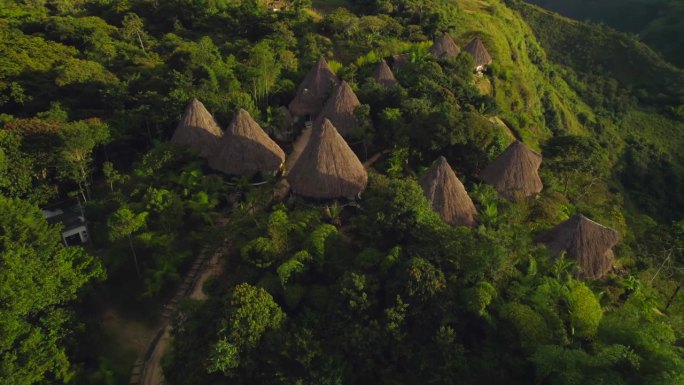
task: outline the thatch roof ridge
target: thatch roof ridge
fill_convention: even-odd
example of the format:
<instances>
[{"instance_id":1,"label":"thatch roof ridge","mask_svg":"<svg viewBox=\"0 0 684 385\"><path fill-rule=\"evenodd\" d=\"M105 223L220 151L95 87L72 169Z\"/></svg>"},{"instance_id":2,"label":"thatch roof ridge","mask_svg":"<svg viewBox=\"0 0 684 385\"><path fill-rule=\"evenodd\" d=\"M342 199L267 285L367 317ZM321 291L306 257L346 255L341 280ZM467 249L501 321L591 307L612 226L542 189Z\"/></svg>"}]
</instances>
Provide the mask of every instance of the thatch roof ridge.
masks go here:
<instances>
[{"instance_id":1,"label":"thatch roof ridge","mask_svg":"<svg viewBox=\"0 0 684 385\"><path fill-rule=\"evenodd\" d=\"M543 189L543 185L539 176L538 170L542 162L542 155L528 148L521 141L515 141L500 155L483 170L480 175L481 179L486 183L493 185L500 195L508 199L514 199L518 197L528 197L536 195Z\"/></svg>"},{"instance_id":2,"label":"thatch roof ridge","mask_svg":"<svg viewBox=\"0 0 684 385\"><path fill-rule=\"evenodd\" d=\"M492 58L483 43L480 39L476 37L462 49L465 52L467 52L473 56L475 66L477 67L489 65L492 63Z\"/></svg>"},{"instance_id":3,"label":"thatch roof ridge","mask_svg":"<svg viewBox=\"0 0 684 385\"><path fill-rule=\"evenodd\" d=\"M460 52L460 48L456 44L452 37L448 33L444 33L444 34L437 38L432 46L427 50L437 58L447 58L456 57Z\"/></svg>"},{"instance_id":4,"label":"thatch roof ridge","mask_svg":"<svg viewBox=\"0 0 684 385\"><path fill-rule=\"evenodd\" d=\"M603 276L612 268L613 258L612 248L619 242L620 236L617 231L593 221L579 213L538 237L536 241L545 243L552 253L558 254L562 251L566 251L568 257L576 260L580 268L580 277L587 278L599 278Z\"/></svg>"},{"instance_id":5,"label":"thatch roof ridge","mask_svg":"<svg viewBox=\"0 0 684 385\"><path fill-rule=\"evenodd\" d=\"M297 194L308 197L320 199L329 199L355 196L365 189L368 177L366 171L358 158L328 119L325 119L321 127L314 127L311 137L305 149L286 177L293 191Z\"/></svg>"},{"instance_id":6,"label":"thatch roof ridge","mask_svg":"<svg viewBox=\"0 0 684 385\"><path fill-rule=\"evenodd\" d=\"M397 84L398 82L389 66L386 61L383 59L378 62L374 72L373 77L378 83L386 87L390 87Z\"/></svg>"},{"instance_id":7,"label":"thatch roof ridge","mask_svg":"<svg viewBox=\"0 0 684 385\"><path fill-rule=\"evenodd\" d=\"M238 175L251 176L259 172L266 174L276 172L285 160L285 153L263 130L247 111L241 108L236 113L230 125L221 139L217 150L210 160L210 167L230 175Z\"/></svg>"},{"instance_id":8,"label":"thatch roof ridge","mask_svg":"<svg viewBox=\"0 0 684 385\"><path fill-rule=\"evenodd\" d=\"M323 108L314 122L314 126L321 127L325 118L329 119L340 135L347 136L356 131L359 125L358 121L354 113L355 109L361 104L358 98L351 87L346 81L342 81L335 89Z\"/></svg>"},{"instance_id":9,"label":"thatch roof ridge","mask_svg":"<svg viewBox=\"0 0 684 385\"><path fill-rule=\"evenodd\" d=\"M440 156L420 179L420 183L426 197L431 203L434 210L438 212L444 221L455 226L472 226L476 225L475 215L477 215L477 211L465 188L452 169L444 157Z\"/></svg>"},{"instance_id":10,"label":"thatch roof ridge","mask_svg":"<svg viewBox=\"0 0 684 385\"><path fill-rule=\"evenodd\" d=\"M188 104L180 121L171 139L171 143L180 146L185 146L190 148L204 158L210 157L216 149L219 139L223 134L220 128L212 116L201 102L194 97Z\"/></svg>"},{"instance_id":11,"label":"thatch roof ridge","mask_svg":"<svg viewBox=\"0 0 684 385\"><path fill-rule=\"evenodd\" d=\"M293 116L315 115L319 112L322 106L322 101L330 87L336 85L339 81L336 75L333 73L324 57L322 55L318 61L307 74L297 90L295 97L289 105L289 109Z\"/></svg>"}]
</instances>

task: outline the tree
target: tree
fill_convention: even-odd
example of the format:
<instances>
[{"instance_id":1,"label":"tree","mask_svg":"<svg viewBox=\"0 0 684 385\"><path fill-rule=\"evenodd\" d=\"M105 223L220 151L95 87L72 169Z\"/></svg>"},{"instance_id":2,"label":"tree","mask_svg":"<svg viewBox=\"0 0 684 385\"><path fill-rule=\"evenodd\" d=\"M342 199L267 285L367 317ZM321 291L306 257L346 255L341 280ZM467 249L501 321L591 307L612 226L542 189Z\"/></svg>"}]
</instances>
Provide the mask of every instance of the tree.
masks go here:
<instances>
[{"instance_id":1,"label":"tree","mask_svg":"<svg viewBox=\"0 0 684 385\"><path fill-rule=\"evenodd\" d=\"M232 369L236 369L241 364L239 355L257 346L265 333L269 330L278 329L285 320L285 315L273 298L266 290L252 286L245 282L236 286L230 295L227 316L223 321L218 340L215 345L209 361L208 372L221 372L228 375Z\"/></svg>"},{"instance_id":2,"label":"tree","mask_svg":"<svg viewBox=\"0 0 684 385\"><path fill-rule=\"evenodd\" d=\"M128 178L128 176L122 174L114 168L114 165L110 162L103 162L103 172L106 181L109 186L112 193L114 193L114 185L116 184L125 182Z\"/></svg>"},{"instance_id":3,"label":"tree","mask_svg":"<svg viewBox=\"0 0 684 385\"><path fill-rule=\"evenodd\" d=\"M592 138L579 136L568 135L566 136L559 136L552 138L543 146L544 164L559 175L562 181L564 194L568 194L569 188L571 182L579 184L588 177L592 179L600 177L606 168L605 164L607 160L604 157L601 147ZM587 186L578 186L576 187L580 190Z\"/></svg>"},{"instance_id":4,"label":"tree","mask_svg":"<svg viewBox=\"0 0 684 385\"><path fill-rule=\"evenodd\" d=\"M265 40L256 44L252 47L248 63L248 70L251 80L249 87L253 89L253 96L255 101L259 101L264 99L268 102L267 98L269 93L280 76L281 64L277 59L273 48L269 42Z\"/></svg>"},{"instance_id":5,"label":"tree","mask_svg":"<svg viewBox=\"0 0 684 385\"><path fill-rule=\"evenodd\" d=\"M68 358L63 347L63 340L68 333L67 324L71 314L64 305L76 298L80 289L89 281L96 278L104 278L104 271L98 261L79 247L63 247L59 226L49 226L40 210L26 201L0 196L0 284L0 374L0 383L19 385L44 383L48 377L59 381L68 381L73 375Z\"/></svg>"},{"instance_id":6,"label":"tree","mask_svg":"<svg viewBox=\"0 0 684 385\"><path fill-rule=\"evenodd\" d=\"M141 18L137 14L133 13L129 13L124 16L122 23L121 32L124 38L129 40L134 37L136 37L139 44L143 52L143 53L147 54L143 41L143 37L145 37L144 24Z\"/></svg>"},{"instance_id":7,"label":"tree","mask_svg":"<svg viewBox=\"0 0 684 385\"><path fill-rule=\"evenodd\" d=\"M2 130L0 133L0 194L12 197L24 197L31 191L32 177L32 160L21 151L21 138L17 135L11 132Z\"/></svg>"},{"instance_id":8,"label":"tree","mask_svg":"<svg viewBox=\"0 0 684 385\"><path fill-rule=\"evenodd\" d=\"M86 203L90 198L90 178L92 170L92 152L95 147L108 141L110 137L109 126L98 119L88 119L90 120L79 121L66 124L61 131L61 136L64 142L64 146L61 151L62 159L59 172L63 178L76 182L78 184L79 190Z\"/></svg>"},{"instance_id":9,"label":"tree","mask_svg":"<svg viewBox=\"0 0 684 385\"><path fill-rule=\"evenodd\" d=\"M139 279L141 275L136 252L134 246L132 236L133 234L145 226L148 213L144 212L136 214L130 209L125 207L121 207L108 219L109 235L110 240L115 241L123 238L127 238L134 261L136 272Z\"/></svg>"}]
</instances>

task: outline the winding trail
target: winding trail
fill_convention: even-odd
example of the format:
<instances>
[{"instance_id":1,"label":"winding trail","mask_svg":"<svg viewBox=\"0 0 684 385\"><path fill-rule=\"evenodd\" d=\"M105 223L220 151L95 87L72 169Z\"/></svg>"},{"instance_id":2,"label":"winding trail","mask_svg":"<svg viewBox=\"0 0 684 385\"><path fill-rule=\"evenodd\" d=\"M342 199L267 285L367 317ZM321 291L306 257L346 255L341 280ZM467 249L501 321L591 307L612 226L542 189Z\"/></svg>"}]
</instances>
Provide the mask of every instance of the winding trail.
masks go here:
<instances>
[{"instance_id":1,"label":"winding trail","mask_svg":"<svg viewBox=\"0 0 684 385\"><path fill-rule=\"evenodd\" d=\"M198 256L183 283L169 303L165 306L161 318L161 327L149 343L147 348L136 361L132 371L129 383L137 385L164 385L164 379L161 361L170 342L172 326L171 317L180 301L187 298L203 301L209 297L203 292L203 285L209 278L221 274L223 267L223 253L226 248L220 248L208 260L204 251Z\"/></svg>"}]
</instances>

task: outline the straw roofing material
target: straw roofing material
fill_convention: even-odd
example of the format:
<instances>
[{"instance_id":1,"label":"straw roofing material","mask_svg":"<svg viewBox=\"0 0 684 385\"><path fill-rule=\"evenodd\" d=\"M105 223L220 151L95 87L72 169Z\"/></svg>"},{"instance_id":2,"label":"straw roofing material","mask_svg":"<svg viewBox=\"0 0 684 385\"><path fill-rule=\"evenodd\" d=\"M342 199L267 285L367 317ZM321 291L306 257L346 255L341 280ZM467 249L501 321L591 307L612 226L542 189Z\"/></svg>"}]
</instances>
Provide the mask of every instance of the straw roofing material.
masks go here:
<instances>
[{"instance_id":1,"label":"straw roofing material","mask_svg":"<svg viewBox=\"0 0 684 385\"><path fill-rule=\"evenodd\" d=\"M275 172L279 169L285 158L284 152L262 129L252 118L248 112L243 109L239 109L233 119L220 142L218 150L210 160L210 164L212 168L230 175L238 175L251 176L259 172L266 174Z\"/></svg>"},{"instance_id":2,"label":"straw roofing material","mask_svg":"<svg viewBox=\"0 0 684 385\"><path fill-rule=\"evenodd\" d=\"M427 198L432 204L433 209L438 212L444 221L454 226L473 226L476 224L475 217L477 213L476 209L471 199L468 195L463 185L454 172L444 157L440 156L432 165L428 171L420 178L420 183Z\"/></svg>"},{"instance_id":3,"label":"straw roofing material","mask_svg":"<svg viewBox=\"0 0 684 385\"><path fill-rule=\"evenodd\" d=\"M289 173L289 172L294 166L299 158L306 147L311 137L313 127L309 126L304 128L293 144L292 150L288 156L286 160L285 167L285 174Z\"/></svg>"},{"instance_id":4,"label":"straw roofing material","mask_svg":"<svg viewBox=\"0 0 684 385\"><path fill-rule=\"evenodd\" d=\"M429 52L438 58L448 58L455 57L460 53L460 49L449 34L446 33L436 39L433 45L429 48Z\"/></svg>"},{"instance_id":5,"label":"straw roofing material","mask_svg":"<svg viewBox=\"0 0 684 385\"><path fill-rule=\"evenodd\" d=\"M478 38L474 38L470 43L463 48L463 52L467 52L473 56L474 60L474 64L476 68L486 66L492 64L492 59L490 55L484 45L482 41Z\"/></svg>"},{"instance_id":6,"label":"straw roofing material","mask_svg":"<svg viewBox=\"0 0 684 385\"><path fill-rule=\"evenodd\" d=\"M347 136L355 132L359 126L358 121L354 114L355 109L361 104L353 90L346 81L342 81L337 87L326 103L323 109L314 122L314 127L320 127L323 123L324 119L329 119L333 125L342 136Z\"/></svg>"},{"instance_id":7,"label":"straw roofing material","mask_svg":"<svg viewBox=\"0 0 684 385\"><path fill-rule=\"evenodd\" d=\"M175 145L189 147L203 157L208 158L213 154L218 145L219 139L222 135L222 131L214 119L201 102L195 98L188 105L171 139L171 143Z\"/></svg>"},{"instance_id":8,"label":"straw roofing material","mask_svg":"<svg viewBox=\"0 0 684 385\"><path fill-rule=\"evenodd\" d=\"M320 57L317 63L309 72L298 88L297 93L289 105L289 110L293 116L297 116L316 115L321 109L323 100L330 87L335 85L339 82L336 76L332 71L323 57Z\"/></svg>"},{"instance_id":9,"label":"straw roofing material","mask_svg":"<svg viewBox=\"0 0 684 385\"><path fill-rule=\"evenodd\" d=\"M579 277L584 278L596 279L602 277L612 268L613 256L612 248L619 242L620 237L617 231L599 224L587 218L580 214L576 214L571 218L538 237L537 241L545 243L552 253L558 254L565 249L568 257L576 260L580 268Z\"/></svg>"},{"instance_id":10,"label":"straw roofing material","mask_svg":"<svg viewBox=\"0 0 684 385\"><path fill-rule=\"evenodd\" d=\"M395 77L390 68L385 60L381 60L376 67L374 72L373 77L378 83L386 87L390 87L395 85L398 83Z\"/></svg>"},{"instance_id":11,"label":"straw roofing material","mask_svg":"<svg viewBox=\"0 0 684 385\"><path fill-rule=\"evenodd\" d=\"M542 155L526 147L523 143L517 141L512 144L498 157L488 166L483 170L480 176L483 181L494 186L500 195L508 199L533 196L541 192L543 185L538 174L538 170L542 162Z\"/></svg>"},{"instance_id":12,"label":"straw roofing material","mask_svg":"<svg viewBox=\"0 0 684 385\"><path fill-rule=\"evenodd\" d=\"M355 196L365 189L368 177L365 169L359 160L329 120L325 119L321 127L314 127L311 138L301 155L287 176L287 180L295 193L307 197L321 199L329 199Z\"/></svg>"}]
</instances>

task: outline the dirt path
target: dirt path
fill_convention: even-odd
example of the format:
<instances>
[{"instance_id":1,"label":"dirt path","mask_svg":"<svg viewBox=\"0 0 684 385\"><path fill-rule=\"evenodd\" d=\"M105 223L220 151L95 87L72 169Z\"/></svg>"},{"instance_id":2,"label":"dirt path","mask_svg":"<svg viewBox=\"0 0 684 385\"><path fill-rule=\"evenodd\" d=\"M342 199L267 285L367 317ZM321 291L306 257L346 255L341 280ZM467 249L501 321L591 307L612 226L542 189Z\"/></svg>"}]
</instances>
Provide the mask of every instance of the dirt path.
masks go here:
<instances>
[{"instance_id":1,"label":"dirt path","mask_svg":"<svg viewBox=\"0 0 684 385\"><path fill-rule=\"evenodd\" d=\"M103 331L108 335L112 337L123 350L133 352L140 352L144 350L155 332L154 327L150 327L142 322L122 317L112 306L106 308L102 314L100 323Z\"/></svg>"},{"instance_id":2,"label":"dirt path","mask_svg":"<svg viewBox=\"0 0 684 385\"><path fill-rule=\"evenodd\" d=\"M161 361L171 340L171 332L172 326L170 320L167 318L164 323L163 329L159 332L162 335L155 341L151 341L148 351L149 356L146 357L139 379L138 384L145 385L160 385L164 384L164 379ZM213 254L209 260L203 263L197 276L192 284L184 294L184 298L190 298L202 301L208 298L203 289L204 284L209 278L219 275L223 269L222 249Z\"/></svg>"}]
</instances>

